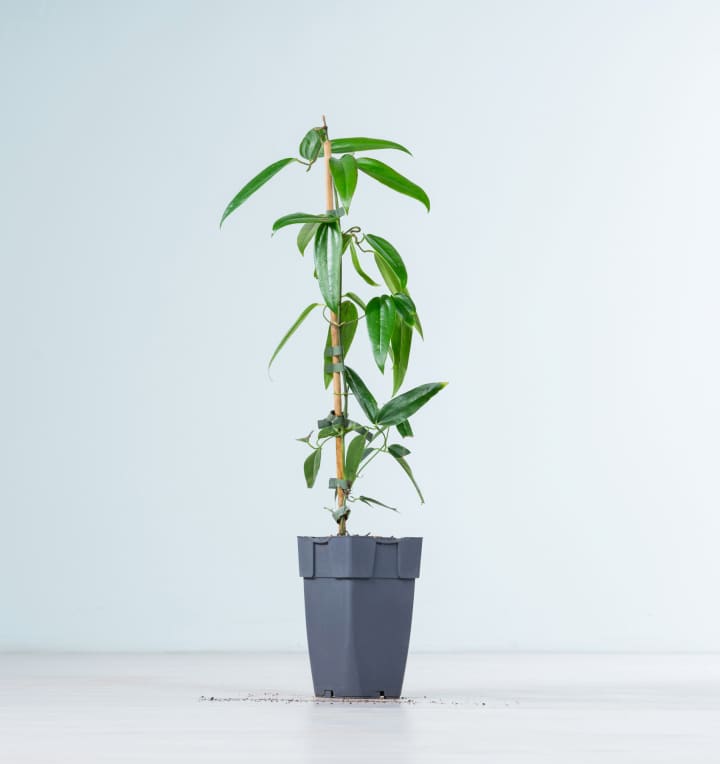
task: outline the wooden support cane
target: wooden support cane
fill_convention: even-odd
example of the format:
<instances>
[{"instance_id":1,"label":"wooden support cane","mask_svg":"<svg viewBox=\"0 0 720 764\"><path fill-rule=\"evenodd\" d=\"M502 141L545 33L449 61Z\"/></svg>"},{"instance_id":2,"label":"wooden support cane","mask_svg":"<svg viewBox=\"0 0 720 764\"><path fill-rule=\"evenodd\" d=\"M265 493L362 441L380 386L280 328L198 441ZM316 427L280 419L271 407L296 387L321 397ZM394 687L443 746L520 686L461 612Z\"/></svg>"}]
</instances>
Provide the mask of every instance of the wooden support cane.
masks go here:
<instances>
[{"instance_id":1,"label":"wooden support cane","mask_svg":"<svg viewBox=\"0 0 720 764\"><path fill-rule=\"evenodd\" d=\"M323 123L326 139L323 144L325 173L325 204L327 212L333 212L334 206L333 184L330 168L330 160L332 152L330 140L328 139L327 126L325 115L323 115ZM333 387L333 411L336 416L343 416L342 389L341 371L333 371L332 379ZM344 440L343 436L336 436L336 475L339 480L344 479ZM330 311L330 327L331 343L335 348L341 345L339 318L337 314ZM339 486L336 490L337 506L342 507L345 503L345 491ZM339 535L346 535L346 518L342 517L338 522L339 526ZM343 360L342 356L332 356L332 364L342 364ZM339 311L342 305L338 305Z\"/></svg>"}]
</instances>

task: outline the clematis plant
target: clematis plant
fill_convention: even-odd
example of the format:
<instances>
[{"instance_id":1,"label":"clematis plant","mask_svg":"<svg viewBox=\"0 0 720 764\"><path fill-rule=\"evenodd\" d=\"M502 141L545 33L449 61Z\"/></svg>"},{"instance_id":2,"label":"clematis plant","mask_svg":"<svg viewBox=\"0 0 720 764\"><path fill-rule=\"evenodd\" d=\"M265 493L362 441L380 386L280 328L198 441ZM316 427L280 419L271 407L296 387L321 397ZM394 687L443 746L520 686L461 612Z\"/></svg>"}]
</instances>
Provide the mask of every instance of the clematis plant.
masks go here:
<instances>
[{"instance_id":1,"label":"clematis plant","mask_svg":"<svg viewBox=\"0 0 720 764\"><path fill-rule=\"evenodd\" d=\"M381 500L352 492L357 480L377 457L386 453L408 476L423 503L424 499L407 458L411 451L393 439L412 437L411 417L445 386L445 382L430 382L398 394L407 373L414 331L423 336L422 325L408 287L408 270L396 248L385 237L370 233L357 224L346 225L361 174L421 203L430 212L430 200L423 189L383 162L363 154L380 150L394 150L411 154L404 146L392 141L362 137L330 139L324 116L322 126L310 129L299 144L299 157L288 157L271 164L244 185L225 208L220 224L283 168L298 163L310 170L321 158L324 169L325 211L317 214L300 212L283 215L272 226L273 233L288 226L299 226L296 244L302 256L312 243L314 271L322 300L306 306L281 340L270 359L269 366L306 318L318 308L328 325L324 345L324 387L332 386L332 409L306 437L297 439L311 449L304 462L304 475L308 488L314 486L321 467L323 452L331 442L335 447L335 475L328 480L334 495L334 506L329 509L338 525L338 535L347 535L347 522L355 502L396 510ZM359 323L364 319L373 357L380 372L386 373L388 358L392 367L393 397L381 406L359 374L346 363ZM365 285L381 292L364 301L355 291L344 291L344 264L348 258L355 273ZM350 399L356 402L367 420L350 419ZM368 262L373 262L379 276L369 275Z\"/></svg>"}]
</instances>

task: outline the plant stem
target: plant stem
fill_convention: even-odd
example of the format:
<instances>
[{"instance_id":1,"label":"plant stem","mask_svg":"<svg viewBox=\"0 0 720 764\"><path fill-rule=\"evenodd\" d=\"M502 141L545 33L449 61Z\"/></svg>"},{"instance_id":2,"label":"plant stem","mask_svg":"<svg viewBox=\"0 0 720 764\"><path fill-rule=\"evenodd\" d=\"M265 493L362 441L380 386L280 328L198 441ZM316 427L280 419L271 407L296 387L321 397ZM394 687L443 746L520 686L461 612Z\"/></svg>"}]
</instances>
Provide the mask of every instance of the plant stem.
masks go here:
<instances>
[{"instance_id":1,"label":"plant stem","mask_svg":"<svg viewBox=\"0 0 720 764\"><path fill-rule=\"evenodd\" d=\"M331 145L328 135L326 119L323 114L323 125L325 129L325 140L323 145L325 172L325 200L327 213L334 209L333 184L330 168L330 160L332 152ZM342 376L340 371L333 371L333 410L336 416L343 416L342 387ZM336 475L341 481L344 477L344 433L336 437ZM332 346L341 346L341 339L338 315L330 311L330 328ZM339 486L336 490L337 506L345 507L345 492ZM338 522L339 528L339 535L346 535L346 517L343 516ZM343 360L342 356L332 356L332 364L341 364ZM342 270L340 265L340 279L342 279ZM338 309L341 313L341 302Z\"/></svg>"}]
</instances>

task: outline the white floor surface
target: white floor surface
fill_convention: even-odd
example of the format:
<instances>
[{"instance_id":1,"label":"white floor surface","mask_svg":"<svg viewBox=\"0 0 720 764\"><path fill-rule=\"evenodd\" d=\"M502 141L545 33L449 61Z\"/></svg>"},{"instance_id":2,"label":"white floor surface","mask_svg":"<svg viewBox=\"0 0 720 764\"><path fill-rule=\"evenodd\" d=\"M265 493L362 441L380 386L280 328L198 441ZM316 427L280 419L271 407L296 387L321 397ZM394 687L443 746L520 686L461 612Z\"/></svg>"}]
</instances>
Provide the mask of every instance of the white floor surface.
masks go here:
<instances>
[{"instance_id":1,"label":"white floor surface","mask_svg":"<svg viewBox=\"0 0 720 764\"><path fill-rule=\"evenodd\" d=\"M409 764L468 762L630 763L720 764L720 655L411 654L406 675L406 702L356 703L313 701L307 659L303 654L194 654L0 654L0 760L1 764L123 762L349 762Z\"/></svg>"}]
</instances>

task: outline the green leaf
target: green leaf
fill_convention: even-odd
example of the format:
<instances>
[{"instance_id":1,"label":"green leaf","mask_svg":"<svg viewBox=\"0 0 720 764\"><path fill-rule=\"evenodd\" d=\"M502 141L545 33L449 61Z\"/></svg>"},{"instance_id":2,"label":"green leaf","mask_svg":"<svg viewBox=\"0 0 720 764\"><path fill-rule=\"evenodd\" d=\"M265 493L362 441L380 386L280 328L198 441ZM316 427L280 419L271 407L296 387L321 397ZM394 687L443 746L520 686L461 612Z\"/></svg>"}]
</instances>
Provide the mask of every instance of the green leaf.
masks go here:
<instances>
[{"instance_id":1,"label":"green leaf","mask_svg":"<svg viewBox=\"0 0 720 764\"><path fill-rule=\"evenodd\" d=\"M344 153L384 149L394 149L399 150L411 155L411 152L406 148L398 143L381 139L358 137L353 138L344 138L331 140L331 144L333 153Z\"/></svg>"},{"instance_id":2,"label":"green leaf","mask_svg":"<svg viewBox=\"0 0 720 764\"><path fill-rule=\"evenodd\" d=\"M403 292L407 284L408 276L404 262L397 251L391 243L377 235L367 234L365 239L381 261L391 270L399 287L391 290L394 292Z\"/></svg>"},{"instance_id":3,"label":"green leaf","mask_svg":"<svg viewBox=\"0 0 720 764\"><path fill-rule=\"evenodd\" d=\"M387 357L395 323L395 309L391 298L387 295L372 298L366 306L366 321L372 350L375 361L379 369L384 373L385 362Z\"/></svg>"},{"instance_id":4,"label":"green leaf","mask_svg":"<svg viewBox=\"0 0 720 764\"><path fill-rule=\"evenodd\" d=\"M299 327L312 310L317 307L320 307L321 303L312 303L303 310L298 318L284 336L276 348L268 364L268 370L269 370L273 362L286 343Z\"/></svg>"},{"instance_id":5,"label":"green leaf","mask_svg":"<svg viewBox=\"0 0 720 764\"><path fill-rule=\"evenodd\" d=\"M377 254L375 256L375 262L382 277L390 292L399 292L402 288L395 274Z\"/></svg>"},{"instance_id":6,"label":"green leaf","mask_svg":"<svg viewBox=\"0 0 720 764\"><path fill-rule=\"evenodd\" d=\"M300 442L308 444L310 443L310 439L313 431L311 430L309 434L307 436L300 438L295 439L299 442Z\"/></svg>"},{"instance_id":7,"label":"green leaf","mask_svg":"<svg viewBox=\"0 0 720 764\"><path fill-rule=\"evenodd\" d=\"M235 196L227 206L221 218L220 227L226 218L250 197L254 193L282 169L289 164L298 160L292 158L284 158L268 166L246 184Z\"/></svg>"},{"instance_id":8,"label":"green leaf","mask_svg":"<svg viewBox=\"0 0 720 764\"><path fill-rule=\"evenodd\" d=\"M340 280L342 236L339 226L335 223L320 223L315 236L315 246L314 250L315 264L320 290L326 305L333 312L337 312L340 299Z\"/></svg>"},{"instance_id":9,"label":"green leaf","mask_svg":"<svg viewBox=\"0 0 720 764\"><path fill-rule=\"evenodd\" d=\"M358 312L356 307L352 302L346 301L342 301L340 307L340 342L343 349L343 359L346 358L356 332L358 323ZM330 327L328 327L325 348L332 347L332 341ZM332 373L324 372L324 378L325 386L327 389L332 379ZM324 356L324 361L331 361L329 357Z\"/></svg>"},{"instance_id":10,"label":"green leaf","mask_svg":"<svg viewBox=\"0 0 720 764\"><path fill-rule=\"evenodd\" d=\"M416 318L416 310L414 302L409 295L401 293L397 293L392 295L393 302L398 313L404 322L410 326L414 326Z\"/></svg>"},{"instance_id":11,"label":"green leaf","mask_svg":"<svg viewBox=\"0 0 720 764\"><path fill-rule=\"evenodd\" d=\"M415 319L415 323L414 327L422 339L424 339L424 336L422 327L421 322L419 317L416 312Z\"/></svg>"},{"instance_id":12,"label":"green leaf","mask_svg":"<svg viewBox=\"0 0 720 764\"><path fill-rule=\"evenodd\" d=\"M297 246L302 256L309 242L313 239L319 225L318 223L308 222L301 227L297 237Z\"/></svg>"},{"instance_id":13,"label":"green leaf","mask_svg":"<svg viewBox=\"0 0 720 764\"><path fill-rule=\"evenodd\" d=\"M366 310L366 305L364 301L356 294L352 292L345 292L345 296L352 300L364 311Z\"/></svg>"},{"instance_id":14,"label":"green leaf","mask_svg":"<svg viewBox=\"0 0 720 764\"><path fill-rule=\"evenodd\" d=\"M407 474L420 498L421 504L424 504L424 498L417 482L416 481L411 468L403 456L396 456L392 451L392 445L389 449L389 451L396 461Z\"/></svg>"},{"instance_id":15,"label":"green leaf","mask_svg":"<svg viewBox=\"0 0 720 764\"><path fill-rule=\"evenodd\" d=\"M412 328L402 321L396 321L391 341L391 345L393 352L393 395L395 395L400 388L404 380L408 368L412 337Z\"/></svg>"},{"instance_id":16,"label":"green leaf","mask_svg":"<svg viewBox=\"0 0 720 764\"><path fill-rule=\"evenodd\" d=\"M378 287L381 286L373 280L362 268L359 261L357 252L353 241L351 240L349 244L352 263L359 276L367 283L371 286Z\"/></svg>"},{"instance_id":17,"label":"green leaf","mask_svg":"<svg viewBox=\"0 0 720 764\"><path fill-rule=\"evenodd\" d=\"M330 158L330 168L334 184L344 208L349 211L350 206L357 184L357 180L358 172L356 160L352 155L347 154L340 159Z\"/></svg>"},{"instance_id":18,"label":"green leaf","mask_svg":"<svg viewBox=\"0 0 720 764\"><path fill-rule=\"evenodd\" d=\"M315 224L332 222L336 220L334 216L311 214L299 212L286 215L276 220L272 227L273 233L282 228L290 225L299 224Z\"/></svg>"},{"instance_id":19,"label":"green leaf","mask_svg":"<svg viewBox=\"0 0 720 764\"><path fill-rule=\"evenodd\" d=\"M396 428L399 434L404 438L408 437L412 437L414 434L409 420L404 420L397 424Z\"/></svg>"},{"instance_id":20,"label":"green leaf","mask_svg":"<svg viewBox=\"0 0 720 764\"><path fill-rule=\"evenodd\" d=\"M371 158L363 157L356 160L358 169L379 182L400 193L406 195L419 201L430 211L430 201L425 191L420 187L384 163Z\"/></svg>"},{"instance_id":21,"label":"green leaf","mask_svg":"<svg viewBox=\"0 0 720 764\"><path fill-rule=\"evenodd\" d=\"M358 468L365 451L366 439L364 435L357 435L350 443L347 449L345 457L345 471L344 476L347 481L354 481L356 477Z\"/></svg>"},{"instance_id":22,"label":"green leaf","mask_svg":"<svg viewBox=\"0 0 720 764\"><path fill-rule=\"evenodd\" d=\"M302 157L310 162L314 162L317 158L322 148L323 140L322 135L323 129L313 128L305 135L300 144L299 148L299 152Z\"/></svg>"},{"instance_id":23,"label":"green leaf","mask_svg":"<svg viewBox=\"0 0 720 764\"><path fill-rule=\"evenodd\" d=\"M376 420L378 424L391 426L396 425L414 414L442 389L446 386L448 382L436 382L421 385L392 399L379 410Z\"/></svg>"},{"instance_id":24,"label":"green leaf","mask_svg":"<svg viewBox=\"0 0 720 764\"><path fill-rule=\"evenodd\" d=\"M374 505L380 506L391 510L397 512L397 508L390 506L370 497L364 496L360 496L356 498L369 506Z\"/></svg>"},{"instance_id":25,"label":"green leaf","mask_svg":"<svg viewBox=\"0 0 720 764\"><path fill-rule=\"evenodd\" d=\"M371 422L375 423L378 413L378 408L376 400L363 381L357 373L347 366L345 368L345 377L351 390L363 411Z\"/></svg>"},{"instance_id":26,"label":"green leaf","mask_svg":"<svg viewBox=\"0 0 720 764\"><path fill-rule=\"evenodd\" d=\"M388 447L388 452L396 458L400 458L408 455L411 453L410 450L399 444L393 444Z\"/></svg>"},{"instance_id":27,"label":"green leaf","mask_svg":"<svg viewBox=\"0 0 720 764\"><path fill-rule=\"evenodd\" d=\"M322 451L319 447L304 460L304 472L306 483L308 488L312 488L316 480L321 465Z\"/></svg>"}]
</instances>

